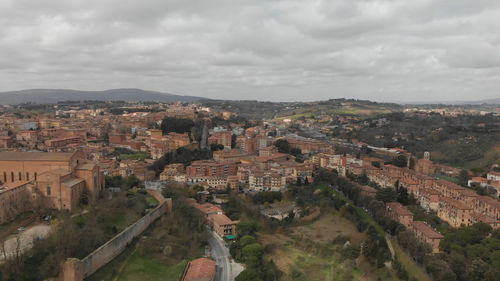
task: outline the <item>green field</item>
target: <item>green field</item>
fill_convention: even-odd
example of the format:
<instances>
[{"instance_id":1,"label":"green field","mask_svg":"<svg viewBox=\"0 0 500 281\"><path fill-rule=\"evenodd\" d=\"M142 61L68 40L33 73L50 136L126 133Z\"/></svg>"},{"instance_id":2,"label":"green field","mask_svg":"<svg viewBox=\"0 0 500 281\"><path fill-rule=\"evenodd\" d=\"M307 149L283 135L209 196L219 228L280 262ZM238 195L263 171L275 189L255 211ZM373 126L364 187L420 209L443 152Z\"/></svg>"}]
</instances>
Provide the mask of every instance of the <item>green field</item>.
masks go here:
<instances>
[{"instance_id":1,"label":"green field","mask_svg":"<svg viewBox=\"0 0 500 281\"><path fill-rule=\"evenodd\" d=\"M127 261L122 270L119 274L117 280L120 281L134 281L138 280L161 281L178 281L183 273L188 261L187 260L183 260L173 266L167 266L142 256L135 252L134 252Z\"/></svg>"},{"instance_id":2,"label":"green field","mask_svg":"<svg viewBox=\"0 0 500 281\"><path fill-rule=\"evenodd\" d=\"M135 245L128 248L113 260L100 269L85 281L109 281L114 280L118 281L153 280L178 281L180 278L187 264L187 260L182 260L178 263L172 266L168 266L148 258L141 256L136 250L138 245Z\"/></svg>"}]
</instances>

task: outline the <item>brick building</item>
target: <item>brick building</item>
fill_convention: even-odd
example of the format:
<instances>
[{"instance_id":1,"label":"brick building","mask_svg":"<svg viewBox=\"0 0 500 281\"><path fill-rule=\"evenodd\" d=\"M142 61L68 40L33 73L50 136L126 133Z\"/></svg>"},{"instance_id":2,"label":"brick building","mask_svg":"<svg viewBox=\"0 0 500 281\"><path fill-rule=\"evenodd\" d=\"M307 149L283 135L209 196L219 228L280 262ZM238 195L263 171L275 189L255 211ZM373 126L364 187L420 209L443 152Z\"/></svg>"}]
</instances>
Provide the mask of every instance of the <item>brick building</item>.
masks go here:
<instances>
[{"instance_id":1,"label":"brick building","mask_svg":"<svg viewBox=\"0 0 500 281\"><path fill-rule=\"evenodd\" d=\"M397 221L405 226L405 227L410 228L413 221L413 213L411 212L405 207L398 202L390 202L386 204L386 209L389 215L393 220Z\"/></svg>"},{"instance_id":2,"label":"brick building","mask_svg":"<svg viewBox=\"0 0 500 281\"><path fill-rule=\"evenodd\" d=\"M440 241L445 237L438 232L433 229L424 222L420 221L413 221L411 227L411 229L415 236L420 242L429 244L432 248L432 252L435 253L439 252L439 247Z\"/></svg>"},{"instance_id":3,"label":"brick building","mask_svg":"<svg viewBox=\"0 0 500 281\"><path fill-rule=\"evenodd\" d=\"M223 145L225 149L230 149L231 147L231 138L232 134L231 131L216 131L218 132L214 132L208 139L208 145L214 144L218 144Z\"/></svg>"},{"instance_id":4,"label":"brick building","mask_svg":"<svg viewBox=\"0 0 500 281\"><path fill-rule=\"evenodd\" d=\"M473 212L472 208L458 201L445 197L441 197L439 202L439 206L437 214L441 219L449 223L453 227L457 228L463 225L468 226L472 224L472 220L471 216Z\"/></svg>"},{"instance_id":5,"label":"brick building","mask_svg":"<svg viewBox=\"0 0 500 281\"><path fill-rule=\"evenodd\" d=\"M69 153L23 152L0 152L0 174L4 187L4 191L8 191L14 188L21 188L26 190L39 207L69 210L70 211L74 210L83 194L87 194L89 200L96 200L104 187L104 176L97 165L89 162L85 159L83 152L79 151ZM2 192L0 201L7 202L4 197L11 193L6 192ZM6 208L7 204L3 204L0 208ZM24 182L31 184L20 184Z\"/></svg>"}]
</instances>

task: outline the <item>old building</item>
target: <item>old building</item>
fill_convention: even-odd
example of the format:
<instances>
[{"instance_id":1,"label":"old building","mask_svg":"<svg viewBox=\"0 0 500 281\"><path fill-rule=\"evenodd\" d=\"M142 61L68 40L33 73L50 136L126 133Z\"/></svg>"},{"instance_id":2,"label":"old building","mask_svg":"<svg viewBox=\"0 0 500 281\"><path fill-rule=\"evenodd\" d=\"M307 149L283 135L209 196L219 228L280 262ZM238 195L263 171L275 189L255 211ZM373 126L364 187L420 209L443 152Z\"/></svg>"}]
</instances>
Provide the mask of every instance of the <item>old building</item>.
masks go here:
<instances>
[{"instance_id":1,"label":"old building","mask_svg":"<svg viewBox=\"0 0 500 281\"><path fill-rule=\"evenodd\" d=\"M457 228L463 225L468 226L472 224L472 220L471 216L473 212L472 208L458 201L445 197L440 198L439 206L437 214L441 219L449 223L453 227Z\"/></svg>"},{"instance_id":2,"label":"old building","mask_svg":"<svg viewBox=\"0 0 500 281\"><path fill-rule=\"evenodd\" d=\"M440 241L445 237L438 232L433 229L424 222L420 221L413 221L411 227L411 229L415 236L420 242L429 244L432 248L432 252L435 253L439 252L439 247Z\"/></svg>"},{"instance_id":3,"label":"old building","mask_svg":"<svg viewBox=\"0 0 500 281\"><path fill-rule=\"evenodd\" d=\"M208 143L209 145L214 144L223 145L225 149L231 149L231 138L232 134L231 131L216 131L218 132L214 132L208 139Z\"/></svg>"},{"instance_id":4,"label":"old building","mask_svg":"<svg viewBox=\"0 0 500 281\"><path fill-rule=\"evenodd\" d=\"M16 187L26 189L30 195L32 200L38 201L33 204L46 208L62 209L72 211L77 207L78 203L82 196L86 196L88 200L96 200L104 187L104 177L98 166L87 161L82 151L76 151L71 153L19 152L0 152L0 176L8 191ZM0 197L7 196L8 192L2 192ZM9 204L2 204L3 207Z\"/></svg>"},{"instance_id":5,"label":"old building","mask_svg":"<svg viewBox=\"0 0 500 281\"><path fill-rule=\"evenodd\" d=\"M426 189L424 188L419 190L417 197L418 197L418 201L421 207L422 207L427 211L437 211L439 207L439 200L441 193L438 191L431 189Z\"/></svg>"},{"instance_id":6,"label":"old building","mask_svg":"<svg viewBox=\"0 0 500 281\"><path fill-rule=\"evenodd\" d=\"M406 207L397 202L390 202L386 204L386 209L389 215L393 220L397 221L405 226L405 227L410 228L413 221L413 213L409 211Z\"/></svg>"},{"instance_id":7,"label":"old building","mask_svg":"<svg viewBox=\"0 0 500 281\"><path fill-rule=\"evenodd\" d=\"M229 236L232 236L236 234L236 224L240 223L238 222L240 221L233 221L224 214L212 214L208 216L208 219L215 232L216 233L222 238Z\"/></svg>"}]
</instances>

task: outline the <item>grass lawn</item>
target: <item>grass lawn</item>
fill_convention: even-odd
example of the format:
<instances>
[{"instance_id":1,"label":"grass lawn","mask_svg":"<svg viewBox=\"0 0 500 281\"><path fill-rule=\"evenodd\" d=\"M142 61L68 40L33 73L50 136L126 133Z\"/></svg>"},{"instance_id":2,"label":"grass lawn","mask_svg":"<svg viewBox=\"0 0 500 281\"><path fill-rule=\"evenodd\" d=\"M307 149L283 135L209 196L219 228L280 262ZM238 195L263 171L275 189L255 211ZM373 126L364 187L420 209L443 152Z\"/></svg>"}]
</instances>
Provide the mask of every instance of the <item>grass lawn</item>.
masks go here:
<instances>
[{"instance_id":1,"label":"grass lawn","mask_svg":"<svg viewBox=\"0 0 500 281\"><path fill-rule=\"evenodd\" d=\"M444 175L435 175L433 176L439 179L441 179L457 184L461 183L460 182L458 178L457 180L457 178Z\"/></svg>"},{"instance_id":2,"label":"grass lawn","mask_svg":"<svg viewBox=\"0 0 500 281\"><path fill-rule=\"evenodd\" d=\"M413 277L417 280L422 281L432 281L429 277L421 268L416 265L413 261L401 248L395 241L391 239L392 244L396 255L398 259L404 268L407 270L409 277Z\"/></svg>"},{"instance_id":3,"label":"grass lawn","mask_svg":"<svg viewBox=\"0 0 500 281\"><path fill-rule=\"evenodd\" d=\"M144 159L149 157L149 154L145 153L135 153L133 154L120 154L120 158L124 160L144 160Z\"/></svg>"},{"instance_id":4,"label":"grass lawn","mask_svg":"<svg viewBox=\"0 0 500 281\"><path fill-rule=\"evenodd\" d=\"M120 281L134 281L138 280L159 281L178 281L180 278L188 262L187 260L183 260L173 266L167 266L150 259L140 256L136 251L130 257L124 267L122 272L119 274L118 279Z\"/></svg>"},{"instance_id":5,"label":"grass lawn","mask_svg":"<svg viewBox=\"0 0 500 281\"><path fill-rule=\"evenodd\" d=\"M147 196L146 199L147 204L150 206L156 206L154 207L158 206L159 202L157 199L151 196Z\"/></svg>"},{"instance_id":6,"label":"grass lawn","mask_svg":"<svg viewBox=\"0 0 500 281\"><path fill-rule=\"evenodd\" d=\"M187 260L183 260L173 266L167 266L148 258L142 256L135 251L136 247L132 246L126 249L126 250L87 279L85 281L110 281L115 280L119 281L146 280L156 281L155 280L175 281L179 280L187 264Z\"/></svg>"},{"instance_id":7,"label":"grass lawn","mask_svg":"<svg viewBox=\"0 0 500 281\"><path fill-rule=\"evenodd\" d=\"M130 214L120 214L114 217L114 219L110 224L110 225L114 225L117 229L119 233L120 232L135 222L140 218L140 216L134 213Z\"/></svg>"}]
</instances>

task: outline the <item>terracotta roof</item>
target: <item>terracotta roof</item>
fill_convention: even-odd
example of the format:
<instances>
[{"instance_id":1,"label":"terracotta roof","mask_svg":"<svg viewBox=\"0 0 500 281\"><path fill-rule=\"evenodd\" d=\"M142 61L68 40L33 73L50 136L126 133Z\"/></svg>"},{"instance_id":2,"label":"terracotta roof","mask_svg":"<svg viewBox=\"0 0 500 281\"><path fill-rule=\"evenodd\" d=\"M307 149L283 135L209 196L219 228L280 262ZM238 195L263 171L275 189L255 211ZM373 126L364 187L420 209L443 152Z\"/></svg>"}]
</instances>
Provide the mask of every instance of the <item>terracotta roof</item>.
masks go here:
<instances>
[{"instance_id":1,"label":"terracotta roof","mask_svg":"<svg viewBox=\"0 0 500 281\"><path fill-rule=\"evenodd\" d=\"M481 177L473 177L470 179L474 182L488 182L488 179Z\"/></svg>"},{"instance_id":2,"label":"terracotta roof","mask_svg":"<svg viewBox=\"0 0 500 281\"><path fill-rule=\"evenodd\" d=\"M489 171L487 174L498 176L500 176L500 172L494 171Z\"/></svg>"},{"instance_id":3,"label":"terracotta roof","mask_svg":"<svg viewBox=\"0 0 500 281\"><path fill-rule=\"evenodd\" d=\"M495 208L500 208L500 201L496 199L486 196L480 196L479 195L478 200L486 204L487 204L497 207Z\"/></svg>"},{"instance_id":4,"label":"terracotta roof","mask_svg":"<svg viewBox=\"0 0 500 281\"><path fill-rule=\"evenodd\" d=\"M445 197L441 197L440 200L442 202L448 203L447 204L452 206L457 209L466 210L471 210L472 208L458 201Z\"/></svg>"},{"instance_id":5,"label":"terracotta roof","mask_svg":"<svg viewBox=\"0 0 500 281\"><path fill-rule=\"evenodd\" d=\"M390 202L386 204L389 209L394 212L398 215L403 216L409 216L414 214L411 212L405 207L399 203L397 202Z\"/></svg>"},{"instance_id":6,"label":"terracotta roof","mask_svg":"<svg viewBox=\"0 0 500 281\"><path fill-rule=\"evenodd\" d=\"M370 186L365 185L361 185L363 186L360 186L361 190L366 192L375 193L378 191L374 188Z\"/></svg>"},{"instance_id":7,"label":"terracotta roof","mask_svg":"<svg viewBox=\"0 0 500 281\"><path fill-rule=\"evenodd\" d=\"M220 214L210 214L209 217L210 221L211 220L218 225L224 225L235 224L238 222L230 220L226 215Z\"/></svg>"},{"instance_id":8,"label":"terracotta roof","mask_svg":"<svg viewBox=\"0 0 500 281\"><path fill-rule=\"evenodd\" d=\"M59 152L0 152L0 161L69 161L75 152L69 153Z\"/></svg>"},{"instance_id":9,"label":"terracotta roof","mask_svg":"<svg viewBox=\"0 0 500 281\"><path fill-rule=\"evenodd\" d=\"M488 216L481 214L475 213L471 216L474 217L476 221L481 222L487 223L490 224L499 224L500 222L500 221L494 218L492 218Z\"/></svg>"},{"instance_id":10,"label":"terracotta roof","mask_svg":"<svg viewBox=\"0 0 500 281\"><path fill-rule=\"evenodd\" d=\"M461 186L448 181L446 180L440 179L436 181L436 183L446 186L449 188L454 189L463 189L465 188Z\"/></svg>"},{"instance_id":11,"label":"terracotta roof","mask_svg":"<svg viewBox=\"0 0 500 281\"><path fill-rule=\"evenodd\" d=\"M210 259L206 258L199 258L189 262L183 281L212 281L215 277L216 262Z\"/></svg>"},{"instance_id":12,"label":"terracotta roof","mask_svg":"<svg viewBox=\"0 0 500 281\"><path fill-rule=\"evenodd\" d=\"M425 223L421 221L413 221L412 224L413 228L419 232L421 232L426 238L435 239L441 239L445 236L442 235L438 232L433 229Z\"/></svg>"},{"instance_id":13,"label":"terracotta roof","mask_svg":"<svg viewBox=\"0 0 500 281\"><path fill-rule=\"evenodd\" d=\"M423 193L426 193L432 195L440 195L442 194L438 191L433 189L423 188L425 189L421 189L422 194Z\"/></svg>"},{"instance_id":14,"label":"terracotta roof","mask_svg":"<svg viewBox=\"0 0 500 281\"><path fill-rule=\"evenodd\" d=\"M219 207L215 205L208 203L204 203L206 204L195 204L194 207L196 208L207 215L209 214L216 213L223 213L223 210Z\"/></svg>"},{"instance_id":15,"label":"terracotta roof","mask_svg":"<svg viewBox=\"0 0 500 281\"><path fill-rule=\"evenodd\" d=\"M462 190L458 190L458 194L459 193L466 196L473 197L478 197L478 194L475 192L469 189L460 189Z\"/></svg>"}]
</instances>

